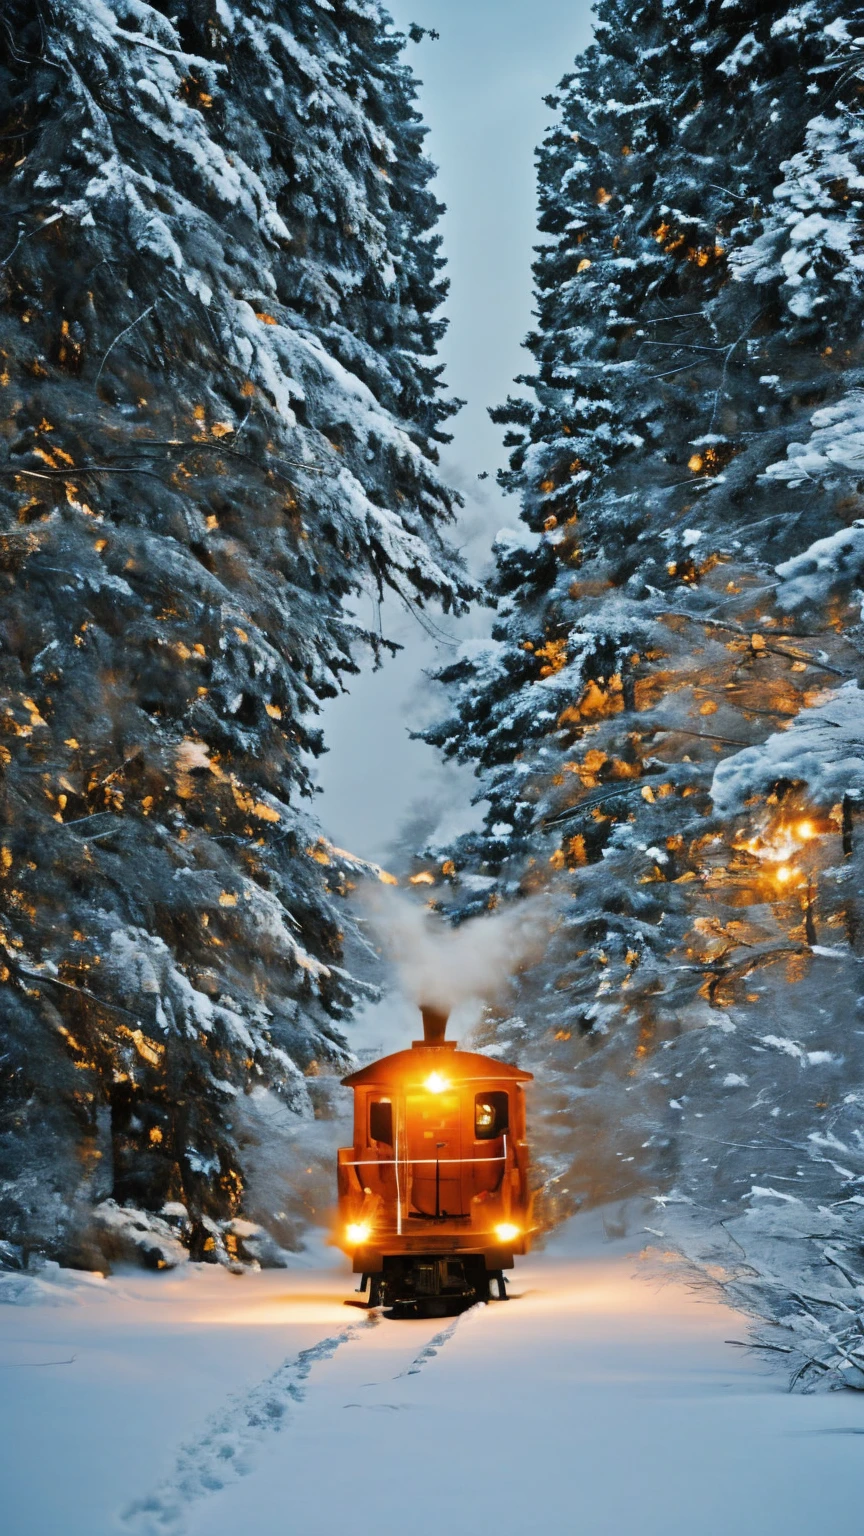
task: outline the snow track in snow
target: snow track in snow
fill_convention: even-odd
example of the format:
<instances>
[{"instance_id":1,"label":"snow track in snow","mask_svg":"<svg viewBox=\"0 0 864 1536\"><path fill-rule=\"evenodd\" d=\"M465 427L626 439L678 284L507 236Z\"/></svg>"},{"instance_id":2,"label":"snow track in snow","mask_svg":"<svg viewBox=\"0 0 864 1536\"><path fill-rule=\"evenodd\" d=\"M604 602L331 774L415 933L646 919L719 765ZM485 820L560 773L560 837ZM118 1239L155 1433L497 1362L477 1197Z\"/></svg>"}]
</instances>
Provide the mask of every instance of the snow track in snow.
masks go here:
<instances>
[{"instance_id":1,"label":"snow track in snow","mask_svg":"<svg viewBox=\"0 0 864 1536\"><path fill-rule=\"evenodd\" d=\"M449 1326L435 1335L414 1358L404 1371L398 1373L394 1380L399 1380L409 1376L418 1374L429 1361L436 1356L448 1341L452 1338L461 1322L477 1310L475 1305L456 1317Z\"/></svg>"},{"instance_id":2,"label":"snow track in snow","mask_svg":"<svg viewBox=\"0 0 864 1536\"><path fill-rule=\"evenodd\" d=\"M281 1431L291 1419L291 1409L305 1400L307 1380L314 1365L332 1358L338 1349L368 1327L377 1325L380 1319L371 1315L366 1321L349 1325L283 1362L272 1374L243 1394L234 1395L207 1422L199 1438L180 1447L173 1471L150 1496L135 1501L123 1514L124 1524L138 1536L160 1536L166 1532L181 1532L190 1506L254 1471L255 1451L271 1434ZM434 1339L418 1360L433 1346Z\"/></svg>"}]
</instances>

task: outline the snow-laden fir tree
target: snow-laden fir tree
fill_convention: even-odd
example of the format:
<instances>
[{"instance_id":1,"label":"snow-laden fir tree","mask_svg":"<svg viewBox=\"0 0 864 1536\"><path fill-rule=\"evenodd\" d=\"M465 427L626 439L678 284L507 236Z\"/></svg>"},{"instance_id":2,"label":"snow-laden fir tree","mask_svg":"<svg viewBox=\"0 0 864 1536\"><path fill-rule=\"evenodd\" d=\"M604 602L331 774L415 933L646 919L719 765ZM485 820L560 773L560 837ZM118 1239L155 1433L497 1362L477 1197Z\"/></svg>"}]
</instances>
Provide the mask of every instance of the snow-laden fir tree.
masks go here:
<instances>
[{"instance_id":1,"label":"snow-laden fir tree","mask_svg":"<svg viewBox=\"0 0 864 1536\"><path fill-rule=\"evenodd\" d=\"M11 1257L31 1247L86 1258L87 1210L100 1202L102 1229L132 1230L123 1210L167 1211L195 1253L224 1253L224 1226L243 1205L242 1100L252 1085L269 1084L299 1113L311 1114L304 1071L345 1053L339 1025L357 990L340 965L340 901L352 862L327 846L304 811L309 758L323 749L314 714L367 641L344 602L363 588L392 587L405 602L460 608L469 589L443 534L454 504L435 467L448 405L434 360L445 284L414 84L388 17L376 0L36 0L8 0L0 29L0 394L4 443L0 475L2 745L1 1228ZM166 1226L140 1241L163 1255L172 1243Z\"/></svg>"},{"instance_id":2,"label":"snow-laden fir tree","mask_svg":"<svg viewBox=\"0 0 864 1536\"><path fill-rule=\"evenodd\" d=\"M484 831L448 852L460 880L450 899L461 913L551 884L560 910L545 964L523 982L514 1015L494 1022L495 1033L542 1067L550 1208L650 1188L701 1213L687 1239L693 1253L728 1265L745 1250L752 1268L735 1294L797 1331L807 1374L829 1377L848 1350L834 1328L842 1306L792 1300L796 1289L823 1295L852 1284L830 1258L832 1242L860 1244L860 1153L862 865L855 796L864 757L860 695L864 569L864 225L863 13L827 0L796 6L602 0L596 41L561 85L538 164L542 242L535 267L537 312L530 393L499 410L513 455L505 483L522 497L522 528L497 539L498 620L490 643L447 669L457 708L432 739L478 767L491 808ZM737 1223L738 1247L703 1237L705 1212Z\"/></svg>"}]
</instances>

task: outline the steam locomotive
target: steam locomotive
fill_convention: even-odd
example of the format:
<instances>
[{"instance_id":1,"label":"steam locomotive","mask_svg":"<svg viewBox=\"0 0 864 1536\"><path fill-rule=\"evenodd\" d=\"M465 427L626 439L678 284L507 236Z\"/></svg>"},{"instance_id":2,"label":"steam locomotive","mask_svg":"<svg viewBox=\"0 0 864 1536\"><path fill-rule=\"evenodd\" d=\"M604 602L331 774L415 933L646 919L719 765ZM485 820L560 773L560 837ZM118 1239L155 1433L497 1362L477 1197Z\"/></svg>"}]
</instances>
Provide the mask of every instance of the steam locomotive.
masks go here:
<instances>
[{"instance_id":1,"label":"steam locomotive","mask_svg":"<svg viewBox=\"0 0 864 1536\"><path fill-rule=\"evenodd\" d=\"M422 1011L424 1039L362 1068L342 1081L354 1091L354 1145L338 1151L338 1245L350 1256L368 1306L386 1305L394 1315L454 1315L480 1299L506 1298L504 1271L514 1266L514 1255L527 1253L531 1230L531 1201L524 1090L532 1074L479 1053L463 1051L446 1038L447 1013L426 1005Z\"/></svg>"}]
</instances>

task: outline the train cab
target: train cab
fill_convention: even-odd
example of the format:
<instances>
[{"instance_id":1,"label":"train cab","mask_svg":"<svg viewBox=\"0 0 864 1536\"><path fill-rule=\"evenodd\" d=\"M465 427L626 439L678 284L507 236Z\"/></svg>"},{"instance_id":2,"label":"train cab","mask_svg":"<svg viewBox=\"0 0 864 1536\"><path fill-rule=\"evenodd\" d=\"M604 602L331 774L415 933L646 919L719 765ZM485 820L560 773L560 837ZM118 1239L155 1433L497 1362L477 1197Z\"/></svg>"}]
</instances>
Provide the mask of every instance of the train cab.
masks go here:
<instances>
[{"instance_id":1,"label":"train cab","mask_svg":"<svg viewBox=\"0 0 864 1536\"><path fill-rule=\"evenodd\" d=\"M354 1091L354 1145L338 1152L338 1244L350 1256L364 1292L369 1287L369 1306L384 1304L398 1314L448 1315L491 1295L493 1283L500 1298L505 1296L503 1271L513 1267L515 1255L527 1252L531 1231L531 1199L524 1091L533 1074L479 1053L463 1051L445 1038L447 1015L437 1008L423 1007L424 1040L366 1066L342 1080Z\"/></svg>"}]
</instances>

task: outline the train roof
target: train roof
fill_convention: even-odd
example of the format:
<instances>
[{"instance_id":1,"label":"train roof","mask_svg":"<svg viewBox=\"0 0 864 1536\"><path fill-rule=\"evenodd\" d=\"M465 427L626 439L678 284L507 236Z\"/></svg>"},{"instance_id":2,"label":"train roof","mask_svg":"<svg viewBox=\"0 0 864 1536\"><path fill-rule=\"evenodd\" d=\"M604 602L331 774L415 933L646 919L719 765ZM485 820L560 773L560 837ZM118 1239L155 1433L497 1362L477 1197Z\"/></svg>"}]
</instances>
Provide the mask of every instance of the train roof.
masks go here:
<instances>
[{"instance_id":1,"label":"train roof","mask_svg":"<svg viewBox=\"0 0 864 1536\"><path fill-rule=\"evenodd\" d=\"M430 1045L423 1042L414 1042L410 1048L382 1057L342 1079L343 1085L355 1088L359 1086L384 1084L392 1081L409 1082L415 1073L424 1074L433 1069L443 1071L457 1081L479 1080L485 1083L495 1080L526 1082L533 1080L533 1074L510 1064L480 1053L459 1050L454 1041Z\"/></svg>"}]
</instances>

